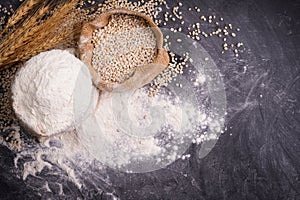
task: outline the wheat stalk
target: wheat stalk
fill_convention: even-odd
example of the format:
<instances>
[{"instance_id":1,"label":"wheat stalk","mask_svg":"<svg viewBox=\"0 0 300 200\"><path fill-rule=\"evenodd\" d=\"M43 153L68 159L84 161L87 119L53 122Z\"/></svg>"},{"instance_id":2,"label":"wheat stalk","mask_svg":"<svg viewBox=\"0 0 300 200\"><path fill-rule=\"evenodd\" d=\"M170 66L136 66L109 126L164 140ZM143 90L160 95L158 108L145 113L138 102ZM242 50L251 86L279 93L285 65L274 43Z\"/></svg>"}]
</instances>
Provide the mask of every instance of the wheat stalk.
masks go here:
<instances>
[{"instance_id":1,"label":"wheat stalk","mask_svg":"<svg viewBox=\"0 0 300 200\"><path fill-rule=\"evenodd\" d=\"M53 12L52 6L58 3L54 0L47 4L37 4L38 0L28 0L23 3L20 8L13 17L8 24L6 30L10 27L12 27L18 23L26 13L26 19L21 22L17 27L3 37L0 43L0 69L20 61L24 61L41 52L53 48L58 44L64 41L69 36L80 29L80 26L75 26L76 21L72 22L69 22L70 27L76 27L74 28L62 27L70 19L75 17L74 9L78 1L79 0L70 0L57 7Z\"/></svg>"},{"instance_id":2,"label":"wheat stalk","mask_svg":"<svg viewBox=\"0 0 300 200\"><path fill-rule=\"evenodd\" d=\"M39 3L43 1L41 0L30 0L23 2L23 3L11 17L9 18L7 23L4 29L2 30L0 35L2 35L10 28L11 28L23 19L31 10L31 9Z\"/></svg>"}]
</instances>

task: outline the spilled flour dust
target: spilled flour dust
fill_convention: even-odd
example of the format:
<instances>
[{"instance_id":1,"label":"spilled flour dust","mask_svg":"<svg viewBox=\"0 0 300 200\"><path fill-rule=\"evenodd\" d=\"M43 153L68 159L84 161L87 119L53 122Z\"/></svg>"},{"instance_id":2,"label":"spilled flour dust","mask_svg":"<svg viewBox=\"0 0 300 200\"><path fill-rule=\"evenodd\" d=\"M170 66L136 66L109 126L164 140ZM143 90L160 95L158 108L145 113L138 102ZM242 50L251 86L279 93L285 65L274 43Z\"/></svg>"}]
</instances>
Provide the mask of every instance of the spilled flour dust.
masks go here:
<instances>
[{"instance_id":1,"label":"spilled flour dust","mask_svg":"<svg viewBox=\"0 0 300 200\"><path fill-rule=\"evenodd\" d=\"M68 163L78 157L84 158L91 163L95 159L100 162L103 168L109 167L115 169L127 172L136 172L141 173L160 169L165 167L181 157L192 143L200 143L206 140L215 139L217 136L213 134L209 135L205 133L209 126L213 126L220 129L221 125L214 121L210 116L209 109L205 110L205 107L201 107L186 97L179 96L173 91L163 91L158 95L153 97L149 97L147 89L143 88L138 90L125 93L102 93L100 100L95 111L78 126L77 130L52 137L43 142L44 148L38 148L34 151L23 151L16 157L15 161L16 167L19 159L30 154L33 156L33 161L24 163L23 179L26 179L29 175L36 176L46 168L52 169L53 165L58 166L66 172L71 180L80 188L82 184L76 175L75 170Z\"/></svg>"}]
</instances>

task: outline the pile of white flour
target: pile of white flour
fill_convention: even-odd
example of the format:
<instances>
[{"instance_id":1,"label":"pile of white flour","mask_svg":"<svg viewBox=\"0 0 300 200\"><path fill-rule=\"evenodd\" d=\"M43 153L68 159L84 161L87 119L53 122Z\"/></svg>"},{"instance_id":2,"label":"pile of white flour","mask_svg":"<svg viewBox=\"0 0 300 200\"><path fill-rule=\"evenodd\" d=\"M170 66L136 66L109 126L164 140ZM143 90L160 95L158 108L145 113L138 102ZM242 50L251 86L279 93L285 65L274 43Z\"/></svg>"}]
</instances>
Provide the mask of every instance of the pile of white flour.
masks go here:
<instances>
[{"instance_id":1,"label":"pile of white flour","mask_svg":"<svg viewBox=\"0 0 300 200\"><path fill-rule=\"evenodd\" d=\"M79 122L89 109L91 104L92 97L96 92L92 84L90 73L84 63L68 52L64 50L51 50L40 54L30 59L19 71L12 86L12 91L13 107L16 114L21 121L29 128L37 134L41 136L48 136L72 129L74 128L75 123Z\"/></svg>"}]
</instances>

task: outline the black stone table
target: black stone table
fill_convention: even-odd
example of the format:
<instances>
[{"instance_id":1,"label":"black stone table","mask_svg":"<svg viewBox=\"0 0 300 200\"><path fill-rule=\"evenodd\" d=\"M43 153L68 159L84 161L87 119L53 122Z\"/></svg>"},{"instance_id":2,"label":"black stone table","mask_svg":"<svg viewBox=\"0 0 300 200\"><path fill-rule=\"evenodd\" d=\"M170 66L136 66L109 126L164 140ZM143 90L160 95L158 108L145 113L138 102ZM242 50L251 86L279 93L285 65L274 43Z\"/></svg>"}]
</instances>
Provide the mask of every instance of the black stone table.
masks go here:
<instances>
[{"instance_id":1,"label":"black stone table","mask_svg":"<svg viewBox=\"0 0 300 200\"><path fill-rule=\"evenodd\" d=\"M245 49L237 59L216 49L217 41L211 40L204 40L201 44L214 60L223 76L226 91L227 103L226 130L220 137L213 150L203 160L197 157L198 148L192 144L189 150L191 158L187 160L179 160L164 169L142 174L128 174L111 170L104 173L112 180L110 184L98 182L104 192L95 191L92 186L90 190L80 190L65 179L65 174L52 177L53 182L59 181L65 185L64 196L54 193L44 193L41 198L32 185L38 185L41 180L33 179L31 185L14 176L13 171L14 166L13 159L15 154L5 147L0 145L0 199L111 199L108 191L114 191L114 195L125 200L133 199L198 200L207 199L216 200L220 199L237 200L293 200L300 199L300 53L300 1L266 0L217 0L197 1L182 1L184 7L193 7L198 5L204 15L215 13L241 29L239 33L239 38L244 44ZM97 183L97 175L102 173L95 170L82 170L82 176L86 178L87 183L92 180ZM196 16L191 16L186 21L193 22ZM180 1L169 1L172 5ZM247 73L243 71L247 66Z\"/></svg>"}]
</instances>

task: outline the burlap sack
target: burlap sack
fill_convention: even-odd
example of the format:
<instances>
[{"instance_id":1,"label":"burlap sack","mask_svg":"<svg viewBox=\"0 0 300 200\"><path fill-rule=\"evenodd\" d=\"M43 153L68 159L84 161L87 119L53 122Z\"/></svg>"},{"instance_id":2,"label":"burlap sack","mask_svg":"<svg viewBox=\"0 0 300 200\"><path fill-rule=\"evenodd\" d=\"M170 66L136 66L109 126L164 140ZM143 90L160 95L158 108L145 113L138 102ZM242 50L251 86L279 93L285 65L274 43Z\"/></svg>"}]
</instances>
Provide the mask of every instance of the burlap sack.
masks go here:
<instances>
[{"instance_id":1,"label":"burlap sack","mask_svg":"<svg viewBox=\"0 0 300 200\"><path fill-rule=\"evenodd\" d=\"M95 20L84 25L81 34L79 44L79 48L80 58L89 68L93 78L93 82L98 89L111 92L114 91L124 91L139 88L149 83L160 73L168 66L169 62L169 56L167 52L163 47L163 35L159 28L153 21L150 17L144 14L137 12L124 9L113 9L115 10L110 10L103 13ZM156 38L157 44L157 55L153 62L147 65L137 66L137 67L133 75L128 79L122 83L105 82L101 80L99 75L92 65L92 58L94 46L92 42L92 35L94 30L105 27L108 24L110 17L115 14L125 14L138 16L144 18L148 22L154 33Z\"/></svg>"}]
</instances>

